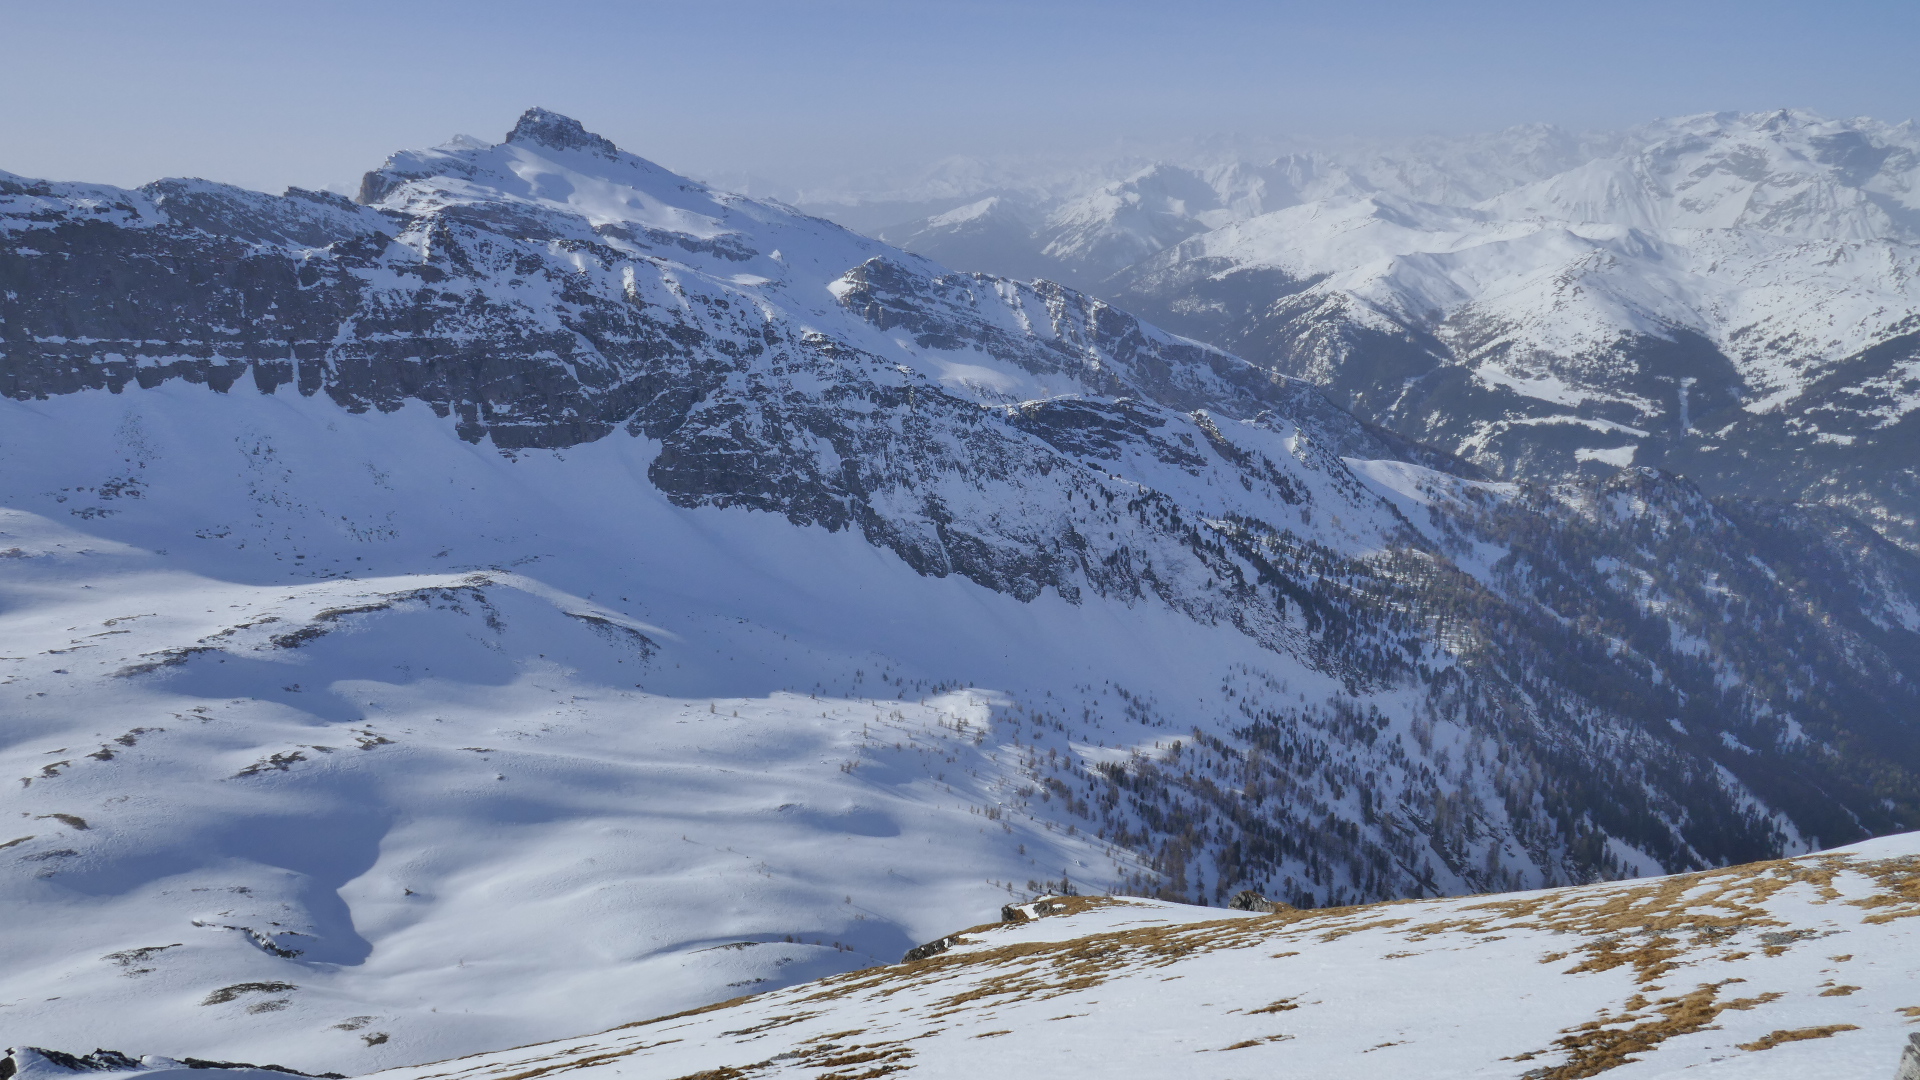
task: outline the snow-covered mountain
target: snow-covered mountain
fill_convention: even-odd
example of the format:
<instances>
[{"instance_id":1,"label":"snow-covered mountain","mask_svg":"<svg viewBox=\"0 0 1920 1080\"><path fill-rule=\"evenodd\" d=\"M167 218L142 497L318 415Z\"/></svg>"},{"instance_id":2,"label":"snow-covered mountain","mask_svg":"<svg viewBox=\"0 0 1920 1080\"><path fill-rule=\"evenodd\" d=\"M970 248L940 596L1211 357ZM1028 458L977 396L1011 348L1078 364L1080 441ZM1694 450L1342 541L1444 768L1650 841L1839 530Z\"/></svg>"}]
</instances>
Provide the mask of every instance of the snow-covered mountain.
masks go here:
<instances>
[{"instance_id":1,"label":"snow-covered mountain","mask_svg":"<svg viewBox=\"0 0 1920 1080\"><path fill-rule=\"evenodd\" d=\"M1551 128L1522 128L1490 139L1436 140L1387 152L1295 154L1263 164L1163 165L1049 207L1003 205L1001 218L1036 221L1024 243L1004 229L967 247L940 219L878 234L957 265L1056 275L1181 331L1322 386L1365 418L1461 454L1503 476L1563 477L1587 462L1652 464L1683 473L1714 492L1794 498L1842 505L1904 544L1920 544L1920 496L1901 420L1920 399L1912 337L1920 325L1920 136L1911 127L1783 112L1692 116L1613 135L1575 137ZM1193 189L1176 201L1156 193Z\"/></svg>"},{"instance_id":2,"label":"snow-covered mountain","mask_svg":"<svg viewBox=\"0 0 1920 1080\"><path fill-rule=\"evenodd\" d=\"M1192 235L1303 203L1378 194L1440 205L1468 205L1541 181L1618 148L1625 135L1572 135L1551 125L1528 125L1485 136L1327 149L1290 148L1271 154L1229 141L1182 148L1163 158L1129 158L1074 167L1055 162L946 163L900 187L805 191L800 199L825 215L957 267L1022 277L1029 266L1045 267L1044 275L1081 288L1097 291L1105 278ZM1004 226L995 248L982 248L971 220L989 209ZM913 207L940 208L924 217L885 217Z\"/></svg>"},{"instance_id":3,"label":"snow-covered mountain","mask_svg":"<svg viewBox=\"0 0 1920 1080\"><path fill-rule=\"evenodd\" d=\"M1015 166L935 171L912 188L834 197L814 191L812 205L863 218L862 205L976 204L990 197L1028 227L1025 241L996 253L1003 259L1046 254L1069 283L1096 288L1104 277L1175 244L1180 238L1304 204L1369 197L1483 211L1490 220L1612 224L1643 230L1736 228L1804 238L1920 240L1920 138L1910 124L1890 125L1864 118L1838 121L1797 109L1757 114L1705 114L1663 121L1620 132L1574 134L1548 124L1526 125L1487 135L1295 150L1265 158L1217 146L1172 159L1120 162L1025 175ZM880 229L885 237L941 259L965 219L950 211ZM1010 269L946 260L958 266L1007 273Z\"/></svg>"},{"instance_id":4,"label":"snow-covered mountain","mask_svg":"<svg viewBox=\"0 0 1920 1080\"><path fill-rule=\"evenodd\" d=\"M546 1039L885 961L997 905L1072 886L1218 903L1246 886L1304 906L1564 884L1790 855L1920 825L1913 666L1920 658L1920 560L1834 511L1709 497L1674 477L1634 468L1551 489L1491 481L1471 465L1355 419L1309 385L1152 326L1069 287L956 272L785 207L716 191L621 151L568 119L534 109L496 146L469 140L398 155L367 176L359 201L167 179L137 190L0 178L0 679L7 788L0 893L16 933L0 937L0 1003L10 1041L359 1072Z\"/></svg>"}]
</instances>

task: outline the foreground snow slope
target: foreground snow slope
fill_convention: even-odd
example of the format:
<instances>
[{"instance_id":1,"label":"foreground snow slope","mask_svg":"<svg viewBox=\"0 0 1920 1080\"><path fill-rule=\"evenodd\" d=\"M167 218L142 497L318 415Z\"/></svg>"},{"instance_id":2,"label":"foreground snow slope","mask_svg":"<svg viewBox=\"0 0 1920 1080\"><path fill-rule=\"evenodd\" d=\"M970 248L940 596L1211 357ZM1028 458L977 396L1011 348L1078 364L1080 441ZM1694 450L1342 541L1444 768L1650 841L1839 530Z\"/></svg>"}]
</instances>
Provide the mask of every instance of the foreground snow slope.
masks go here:
<instances>
[{"instance_id":1,"label":"foreground snow slope","mask_svg":"<svg viewBox=\"0 0 1920 1080\"><path fill-rule=\"evenodd\" d=\"M1920 838L1907 834L1815 856L1608 885L1304 912L1238 913L1136 899L1069 898L1029 905L1022 914L1063 907L1069 914L973 928L935 958L844 975L579 1038L379 1074L392 1080L529 1080L561 1073L599 1077L976 1077L1001 1073L1120 1077L1219 1076L1575 1078L1736 1077L1746 1080L1873 1080L1892 1075L1920 1007L1920 977L1912 968L1920 906Z\"/></svg>"}]
</instances>

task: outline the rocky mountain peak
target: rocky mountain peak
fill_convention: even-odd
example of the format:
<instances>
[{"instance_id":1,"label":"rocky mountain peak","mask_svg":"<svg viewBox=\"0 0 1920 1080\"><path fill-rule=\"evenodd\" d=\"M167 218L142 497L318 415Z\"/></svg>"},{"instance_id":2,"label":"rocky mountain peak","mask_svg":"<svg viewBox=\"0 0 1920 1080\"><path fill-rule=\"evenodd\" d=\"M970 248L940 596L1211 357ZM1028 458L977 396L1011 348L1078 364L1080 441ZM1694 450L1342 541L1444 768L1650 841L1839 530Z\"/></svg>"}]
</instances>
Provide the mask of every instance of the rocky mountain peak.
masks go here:
<instances>
[{"instance_id":1,"label":"rocky mountain peak","mask_svg":"<svg viewBox=\"0 0 1920 1080\"><path fill-rule=\"evenodd\" d=\"M557 150L575 149L584 150L611 159L621 153L615 144L600 135L587 131L578 120L538 107L533 107L524 112L504 140L508 143L531 143Z\"/></svg>"}]
</instances>

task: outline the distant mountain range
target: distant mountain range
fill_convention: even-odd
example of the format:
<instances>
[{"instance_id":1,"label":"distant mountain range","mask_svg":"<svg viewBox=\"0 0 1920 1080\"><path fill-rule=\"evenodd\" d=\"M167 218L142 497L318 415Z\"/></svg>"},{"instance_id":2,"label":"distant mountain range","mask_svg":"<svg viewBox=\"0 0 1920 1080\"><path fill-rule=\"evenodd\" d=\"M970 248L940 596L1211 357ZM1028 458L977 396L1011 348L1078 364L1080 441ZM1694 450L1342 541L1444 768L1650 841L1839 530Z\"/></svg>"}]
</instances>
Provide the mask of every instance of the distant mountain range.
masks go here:
<instances>
[{"instance_id":1,"label":"distant mountain range","mask_svg":"<svg viewBox=\"0 0 1920 1080\"><path fill-rule=\"evenodd\" d=\"M1547 127L1348 154L1314 153L1197 166L1155 165L1075 195L997 194L875 235L957 267L1060 279L1273 370L1308 379L1366 420L1459 454L1500 476L1552 480L1592 467L1644 464L1683 474L1708 491L1839 505L1905 546L1920 544L1920 479L1915 478L1915 429L1903 420L1920 399L1920 132L1867 120L1838 121L1792 111L1692 116L1614 134L1575 136Z\"/></svg>"},{"instance_id":2,"label":"distant mountain range","mask_svg":"<svg viewBox=\"0 0 1920 1080\"><path fill-rule=\"evenodd\" d=\"M562 115L530 110L500 144L467 139L396 155L367 175L357 200L296 190L273 197L193 179L131 190L0 175L0 1002L10 1040L363 1072L570 1034L892 961L1003 904L1049 892L1128 892L1219 905L1244 888L1304 907L1580 883L1764 860L1920 826L1920 558L1899 543L1896 467L1846 474L1886 510L1751 498L1646 462L1728 458L1898 337L1870 338L1845 260L1904 257L1906 241L1500 220L1404 194L1326 195L1321 201L1154 233L1125 208L1181 206L1213 183L1152 172L1151 193L1116 191L1034 219L1034 258L1108 258L1101 285L1249 357L1162 330L1071 285L958 270L778 204L714 190L621 150ZM1773 341L1835 314L1822 375L1723 351L1680 317L1770 243L1824 291L1818 304L1782 284ZM1501 165L1543 172L1562 144L1540 134L1539 163L1488 150L1434 192L1483 183ZM1891 454L1898 418L1849 444L1824 426L1803 439L1822 454ZM1784 140L1765 118L1686 123ZM1668 286L1608 266L1667 267Z\"/></svg>"}]
</instances>

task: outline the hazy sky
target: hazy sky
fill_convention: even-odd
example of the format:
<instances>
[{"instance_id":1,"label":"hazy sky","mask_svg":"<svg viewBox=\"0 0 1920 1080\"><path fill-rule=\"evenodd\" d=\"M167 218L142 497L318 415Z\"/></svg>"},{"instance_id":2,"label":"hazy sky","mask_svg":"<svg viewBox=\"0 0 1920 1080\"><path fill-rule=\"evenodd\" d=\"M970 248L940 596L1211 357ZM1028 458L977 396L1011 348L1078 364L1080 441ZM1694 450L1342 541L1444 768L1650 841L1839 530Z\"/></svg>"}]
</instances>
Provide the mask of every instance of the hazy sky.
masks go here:
<instances>
[{"instance_id":1,"label":"hazy sky","mask_svg":"<svg viewBox=\"0 0 1920 1080\"><path fill-rule=\"evenodd\" d=\"M1321 0L1306 2L999 0L706 0L702 2L347 0L211 2L0 0L0 169L33 176L133 185L165 175L196 175L266 189L350 184L394 149L434 144L459 131L495 141L531 103L570 114L629 149L695 175L744 171L783 180L969 155L1071 151L1221 132L1318 137L1461 133L1541 120L1578 128L1617 127L1687 112L1791 106L1898 121L1920 113L1920 7L1912 0L1823 0L1816 2Z\"/></svg>"}]
</instances>

